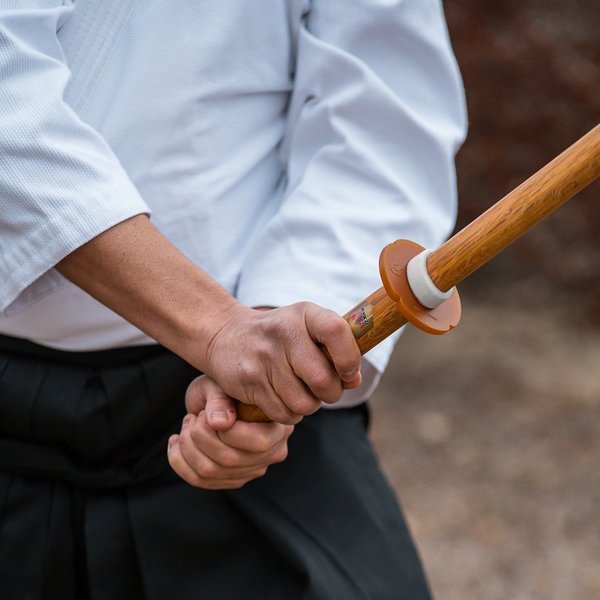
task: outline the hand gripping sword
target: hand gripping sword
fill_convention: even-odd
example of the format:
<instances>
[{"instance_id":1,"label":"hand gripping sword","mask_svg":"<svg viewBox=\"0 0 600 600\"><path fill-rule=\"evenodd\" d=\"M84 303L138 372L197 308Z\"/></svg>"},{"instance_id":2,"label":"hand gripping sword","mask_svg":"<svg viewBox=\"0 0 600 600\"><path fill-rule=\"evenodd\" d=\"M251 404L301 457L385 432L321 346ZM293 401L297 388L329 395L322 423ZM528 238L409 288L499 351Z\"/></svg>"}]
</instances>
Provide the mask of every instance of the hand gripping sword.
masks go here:
<instances>
[{"instance_id":1,"label":"hand gripping sword","mask_svg":"<svg viewBox=\"0 0 600 600\"><path fill-rule=\"evenodd\" d=\"M397 240L384 248L379 258L379 269L383 285L354 307L343 316L352 329L361 353L365 353L408 322L430 334L443 334L454 328L460 320L461 302L455 286L600 176L600 123L546 165L435 250L428 250L409 240ZM238 416L241 420L253 422L270 420L258 406L239 403Z\"/></svg>"}]
</instances>

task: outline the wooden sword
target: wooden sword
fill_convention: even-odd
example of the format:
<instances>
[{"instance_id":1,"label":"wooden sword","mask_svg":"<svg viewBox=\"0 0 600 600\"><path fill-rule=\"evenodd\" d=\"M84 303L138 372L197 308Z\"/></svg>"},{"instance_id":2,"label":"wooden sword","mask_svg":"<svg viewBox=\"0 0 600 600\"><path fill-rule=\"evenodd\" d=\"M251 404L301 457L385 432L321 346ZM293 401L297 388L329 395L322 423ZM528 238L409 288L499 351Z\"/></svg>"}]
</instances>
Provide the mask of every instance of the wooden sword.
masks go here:
<instances>
[{"instance_id":1,"label":"wooden sword","mask_svg":"<svg viewBox=\"0 0 600 600\"><path fill-rule=\"evenodd\" d=\"M425 250L422 246L407 240L398 240L383 248L378 262L383 285L355 306L343 316L352 329L362 355L405 324L410 323L427 333L440 334L448 332L459 323L461 312L460 300L455 286L600 176L600 123L546 165L435 250ZM271 421L258 406L238 403L238 418L248 422Z\"/></svg>"}]
</instances>

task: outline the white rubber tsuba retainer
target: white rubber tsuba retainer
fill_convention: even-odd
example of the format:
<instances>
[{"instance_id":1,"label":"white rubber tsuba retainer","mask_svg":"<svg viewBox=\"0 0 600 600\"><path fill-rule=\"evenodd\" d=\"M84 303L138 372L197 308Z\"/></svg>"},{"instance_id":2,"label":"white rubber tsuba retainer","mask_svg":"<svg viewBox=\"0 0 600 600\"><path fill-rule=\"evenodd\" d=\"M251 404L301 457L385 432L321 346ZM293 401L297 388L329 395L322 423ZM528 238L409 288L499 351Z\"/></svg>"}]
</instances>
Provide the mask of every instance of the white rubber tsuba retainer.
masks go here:
<instances>
[{"instance_id":1,"label":"white rubber tsuba retainer","mask_svg":"<svg viewBox=\"0 0 600 600\"><path fill-rule=\"evenodd\" d=\"M408 263L406 267L407 278L411 289L414 295L421 304L427 308L434 309L452 296L455 288L443 292L437 288L431 279L427 270L427 258L434 250L425 250L411 259Z\"/></svg>"}]
</instances>

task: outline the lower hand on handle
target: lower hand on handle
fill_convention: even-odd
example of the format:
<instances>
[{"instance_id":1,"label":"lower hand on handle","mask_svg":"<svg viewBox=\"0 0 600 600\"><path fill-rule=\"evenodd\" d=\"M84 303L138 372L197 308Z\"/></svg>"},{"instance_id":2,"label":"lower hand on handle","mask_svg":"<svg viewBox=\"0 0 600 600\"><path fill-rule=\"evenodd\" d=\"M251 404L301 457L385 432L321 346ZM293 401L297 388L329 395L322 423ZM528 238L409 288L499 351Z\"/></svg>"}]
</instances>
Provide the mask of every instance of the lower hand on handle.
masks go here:
<instances>
[{"instance_id":1,"label":"lower hand on handle","mask_svg":"<svg viewBox=\"0 0 600 600\"><path fill-rule=\"evenodd\" d=\"M270 465L283 461L287 455L287 442L295 426L276 423L247 423L237 420L234 403L212 379L202 375L191 383L186 393L185 402L188 413L184 419L180 433L170 437L168 444L168 459L172 468L180 477L193 486L208 489L232 489L241 487L246 483L265 474Z\"/></svg>"}]
</instances>

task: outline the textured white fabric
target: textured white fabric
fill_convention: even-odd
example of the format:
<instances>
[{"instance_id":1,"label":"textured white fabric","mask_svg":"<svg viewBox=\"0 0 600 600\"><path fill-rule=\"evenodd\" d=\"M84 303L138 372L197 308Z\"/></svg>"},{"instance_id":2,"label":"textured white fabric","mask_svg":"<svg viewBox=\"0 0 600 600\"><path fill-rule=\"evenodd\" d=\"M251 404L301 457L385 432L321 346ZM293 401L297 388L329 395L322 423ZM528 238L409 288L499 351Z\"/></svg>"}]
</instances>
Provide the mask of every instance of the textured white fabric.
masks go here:
<instances>
[{"instance_id":1,"label":"textured white fabric","mask_svg":"<svg viewBox=\"0 0 600 600\"><path fill-rule=\"evenodd\" d=\"M139 213L150 213L156 226L195 262L247 305L281 305L308 299L343 313L381 285L376 267L381 247L400 237L434 248L450 233L455 217L454 155L463 138L466 124L462 86L448 38L440 3L433 0L230 0L190 0L173 3L155 0L0 1L0 309L0 333L28 338L51 347L70 350L99 349L150 342L142 333L58 275L51 267L68 253L116 223ZM395 336L368 353L369 362L381 373L391 353Z\"/></svg>"}]
</instances>

